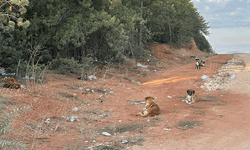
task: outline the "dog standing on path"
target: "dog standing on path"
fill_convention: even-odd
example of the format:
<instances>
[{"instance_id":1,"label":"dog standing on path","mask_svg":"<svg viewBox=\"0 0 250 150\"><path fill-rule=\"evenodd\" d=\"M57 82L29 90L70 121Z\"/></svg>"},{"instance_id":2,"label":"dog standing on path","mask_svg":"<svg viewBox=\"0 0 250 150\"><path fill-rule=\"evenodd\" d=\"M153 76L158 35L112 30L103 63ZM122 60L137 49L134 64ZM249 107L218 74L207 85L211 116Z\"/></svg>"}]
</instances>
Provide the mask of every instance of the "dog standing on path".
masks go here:
<instances>
[{"instance_id":1,"label":"dog standing on path","mask_svg":"<svg viewBox=\"0 0 250 150\"><path fill-rule=\"evenodd\" d=\"M138 116L149 117L147 116L152 117L156 115L159 115L160 113L160 109L158 105L154 102L154 98L152 97L146 97L145 100L146 100L146 104L145 108L147 109L143 110L143 112L140 112L136 115Z\"/></svg>"},{"instance_id":2,"label":"dog standing on path","mask_svg":"<svg viewBox=\"0 0 250 150\"><path fill-rule=\"evenodd\" d=\"M199 58L195 58L196 62L196 66L195 67L197 70L200 69L200 65Z\"/></svg>"},{"instance_id":3,"label":"dog standing on path","mask_svg":"<svg viewBox=\"0 0 250 150\"><path fill-rule=\"evenodd\" d=\"M197 101L196 95L194 95L195 93L195 91L191 89L188 89L187 91L188 95L187 95L186 99L182 100L182 102L186 102L187 104L191 104Z\"/></svg>"}]
</instances>

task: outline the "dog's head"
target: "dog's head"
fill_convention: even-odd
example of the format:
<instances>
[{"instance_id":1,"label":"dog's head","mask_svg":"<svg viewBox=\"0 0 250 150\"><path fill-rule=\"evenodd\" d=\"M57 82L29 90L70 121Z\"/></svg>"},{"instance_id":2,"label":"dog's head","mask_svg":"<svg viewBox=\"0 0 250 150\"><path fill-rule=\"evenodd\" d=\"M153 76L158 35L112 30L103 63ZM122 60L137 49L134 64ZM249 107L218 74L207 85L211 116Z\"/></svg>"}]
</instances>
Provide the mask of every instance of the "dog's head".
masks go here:
<instances>
[{"instance_id":1,"label":"dog's head","mask_svg":"<svg viewBox=\"0 0 250 150\"><path fill-rule=\"evenodd\" d=\"M148 101L153 101L154 99L155 98L148 96L150 97L145 97L145 100Z\"/></svg>"},{"instance_id":2,"label":"dog's head","mask_svg":"<svg viewBox=\"0 0 250 150\"><path fill-rule=\"evenodd\" d=\"M192 96L195 92L194 90L190 89L187 90L188 95Z\"/></svg>"},{"instance_id":3,"label":"dog's head","mask_svg":"<svg viewBox=\"0 0 250 150\"><path fill-rule=\"evenodd\" d=\"M205 64L205 61L203 60L200 61L204 64Z\"/></svg>"}]
</instances>

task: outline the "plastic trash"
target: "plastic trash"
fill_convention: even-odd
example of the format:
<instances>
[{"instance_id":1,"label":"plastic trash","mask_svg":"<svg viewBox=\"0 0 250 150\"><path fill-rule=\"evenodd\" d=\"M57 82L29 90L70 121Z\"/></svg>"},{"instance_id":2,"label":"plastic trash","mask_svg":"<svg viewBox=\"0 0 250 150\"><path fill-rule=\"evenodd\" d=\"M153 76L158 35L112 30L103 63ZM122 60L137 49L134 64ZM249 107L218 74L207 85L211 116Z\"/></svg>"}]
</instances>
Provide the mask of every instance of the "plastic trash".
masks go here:
<instances>
[{"instance_id":1,"label":"plastic trash","mask_svg":"<svg viewBox=\"0 0 250 150\"><path fill-rule=\"evenodd\" d=\"M97 77L93 75L89 75L91 76L88 76L89 80L93 80L98 78Z\"/></svg>"},{"instance_id":2,"label":"plastic trash","mask_svg":"<svg viewBox=\"0 0 250 150\"><path fill-rule=\"evenodd\" d=\"M73 122L79 117L75 116L72 116L70 119L71 122Z\"/></svg>"},{"instance_id":3,"label":"plastic trash","mask_svg":"<svg viewBox=\"0 0 250 150\"><path fill-rule=\"evenodd\" d=\"M168 98L172 98L172 96L167 96Z\"/></svg>"},{"instance_id":4,"label":"plastic trash","mask_svg":"<svg viewBox=\"0 0 250 150\"><path fill-rule=\"evenodd\" d=\"M204 80L208 78L208 76L204 75L200 77L202 78L200 79Z\"/></svg>"},{"instance_id":5,"label":"plastic trash","mask_svg":"<svg viewBox=\"0 0 250 150\"><path fill-rule=\"evenodd\" d=\"M147 68L149 66L147 65L143 65L139 63L137 63L137 66L140 67Z\"/></svg>"},{"instance_id":6,"label":"plastic trash","mask_svg":"<svg viewBox=\"0 0 250 150\"><path fill-rule=\"evenodd\" d=\"M47 118L45 122L48 124L50 123L50 118Z\"/></svg>"},{"instance_id":7,"label":"plastic trash","mask_svg":"<svg viewBox=\"0 0 250 150\"><path fill-rule=\"evenodd\" d=\"M122 143L123 144L127 144L129 142L127 140L123 140Z\"/></svg>"},{"instance_id":8,"label":"plastic trash","mask_svg":"<svg viewBox=\"0 0 250 150\"><path fill-rule=\"evenodd\" d=\"M232 75L231 76L230 78L232 79L235 79L236 75L234 74Z\"/></svg>"},{"instance_id":9,"label":"plastic trash","mask_svg":"<svg viewBox=\"0 0 250 150\"><path fill-rule=\"evenodd\" d=\"M74 112L78 111L78 107L74 107L72 110L73 112L76 111Z\"/></svg>"},{"instance_id":10,"label":"plastic trash","mask_svg":"<svg viewBox=\"0 0 250 150\"><path fill-rule=\"evenodd\" d=\"M103 135L107 136L111 136L111 134L107 132L102 132Z\"/></svg>"},{"instance_id":11,"label":"plastic trash","mask_svg":"<svg viewBox=\"0 0 250 150\"><path fill-rule=\"evenodd\" d=\"M146 107L143 107L142 109L143 111L146 110Z\"/></svg>"}]
</instances>

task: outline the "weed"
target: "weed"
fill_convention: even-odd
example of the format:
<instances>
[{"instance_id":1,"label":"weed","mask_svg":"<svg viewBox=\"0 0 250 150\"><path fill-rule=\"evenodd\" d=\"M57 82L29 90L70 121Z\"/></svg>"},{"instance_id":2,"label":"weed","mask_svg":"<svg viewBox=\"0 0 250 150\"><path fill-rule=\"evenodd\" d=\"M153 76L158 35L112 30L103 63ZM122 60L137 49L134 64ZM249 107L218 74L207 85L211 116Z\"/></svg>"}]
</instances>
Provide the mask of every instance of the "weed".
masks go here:
<instances>
[{"instance_id":1,"label":"weed","mask_svg":"<svg viewBox=\"0 0 250 150\"><path fill-rule=\"evenodd\" d=\"M131 123L133 124L128 124L115 127L116 126L107 126L100 129L99 132L107 132L111 134L117 133L118 134L126 132L133 131L142 130L144 126L143 124L139 124Z\"/></svg>"},{"instance_id":2,"label":"weed","mask_svg":"<svg viewBox=\"0 0 250 150\"><path fill-rule=\"evenodd\" d=\"M199 111L194 111L193 113L197 115L205 116L206 113L203 111L197 110Z\"/></svg>"},{"instance_id":3,"label":"weed","mask_svg":"<svg viewBox=\"0 0 250 150\"><path fill-rule=\"evenodd\" d=\"M190 106L187 107L190 107L194 109L200 109L209 108L207 107L200 107L194 105Z\"/></svg>"},{"instance_id":4,"label":"weed","mask_svg":"<svg viewBox=\"0 0 250 150\"><path fill-rule=\"evenodd\" d=\"M106 146L101 146L98 148L94 150L115 150L114 147L105 145Z\"/></svg>"},{"instance_id":5,"label":"weed","mask_svg":"<svg viewBox=\"0 0 250 150\"><path fill-rule=\"evenodd\" d=\"M194 127L200 125L204 124L198 121L184 121L186 122L182 121L178 121L180 122L175 126L176 128L184 130L196 128Z\"/></svg>"}]
</instances>

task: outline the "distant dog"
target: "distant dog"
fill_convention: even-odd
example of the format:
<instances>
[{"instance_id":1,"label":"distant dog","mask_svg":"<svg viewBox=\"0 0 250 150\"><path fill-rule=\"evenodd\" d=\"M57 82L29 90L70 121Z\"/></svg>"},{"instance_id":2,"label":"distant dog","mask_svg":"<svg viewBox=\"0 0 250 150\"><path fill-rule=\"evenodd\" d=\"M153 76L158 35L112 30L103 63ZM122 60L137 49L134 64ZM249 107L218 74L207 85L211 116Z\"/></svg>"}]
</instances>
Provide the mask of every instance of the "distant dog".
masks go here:
<instances>
[{"instance_id":1,"label":"distant dog","mask_svg":"<svg viewBox=\"0 0 250 150\"><path fill-rule=\"evenodd\" d=\"M152 97L147 97L145 98L146 102L146 109L141 112L138 113L137 116L149 117L153 117L153 116L161 114L160 113L160 109L158 105L154 102L154 98Z\"/></svg>"},{"instance_id":2,"label":"distant dog","mask_svg":"<svg viewBox=\"0 0 250 150\"><path fill-rule=\"evenodd\" d=\"M199 58L196 58L196 63L195 67L197 70L200 69L200 65Z\"/></svg>"},{"instance_id":3,"label":"distant dog","mask_svg":"<svg viewBox=\"0 0 250 150\"><path fill-rule=\"evenodd\" d=\"M7 78L6 76L5 80L5 84L3 86L4 88L17 89L21 89L22 87L22 85L20 83L16 82L14 78Z\"/></svg>"},{"instance_id":4,"label":"distant dog","mask_svg":"<svg viewBox=\"0 0 250 150\"><path fill-rule=\"evenodd\" d=\"M205 61L203 60L201 60L199 64L199 65L204 67L205 65Z\"/></svg>"},{"instance_id":5,"label":"distant dog","mask_svg":"<svg viewBox=\"0 0 250 150\"><path fill-rule=\"evenodd\" d=\"M187 104L191 104L197 101L196 95L194 95L195 93L195 91L191 89L188 89L187 92L188 95L187 95L186 99L182 100L182 102L186 102Z\"/></svg>"}]
</instances>

